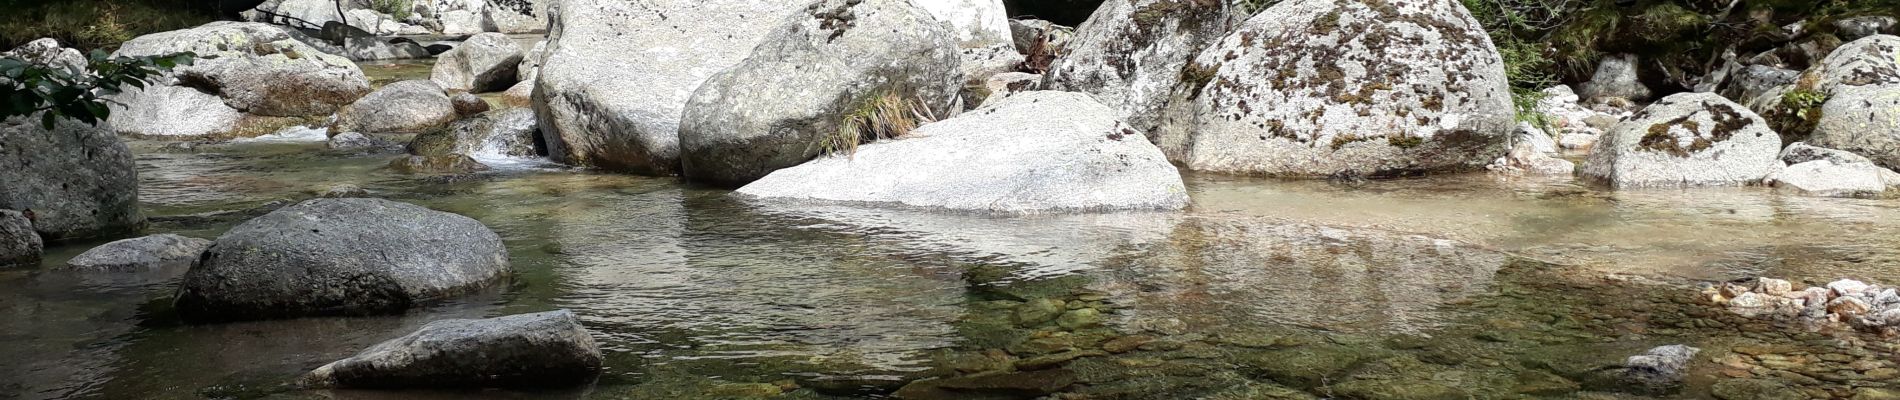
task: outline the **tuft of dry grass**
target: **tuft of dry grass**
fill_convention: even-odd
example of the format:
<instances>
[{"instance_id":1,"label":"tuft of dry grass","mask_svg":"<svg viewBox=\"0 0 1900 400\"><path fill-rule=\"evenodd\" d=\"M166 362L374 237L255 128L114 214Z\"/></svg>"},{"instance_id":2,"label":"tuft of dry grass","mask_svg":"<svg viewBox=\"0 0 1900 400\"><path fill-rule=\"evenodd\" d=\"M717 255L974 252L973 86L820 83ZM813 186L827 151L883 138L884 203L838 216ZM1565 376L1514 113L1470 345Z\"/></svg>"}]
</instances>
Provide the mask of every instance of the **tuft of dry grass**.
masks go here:
<instances>
[{"instance_id":1,"label":"tuft of dry grass","mask_svg":"<svg viewBox=\"0 0 1900 400\"><path fill-rule=\"evenodd\" d=\"M936 117L921 99L905 97L897 91L889 91L859 105L840 122L837 129L825 138L822 149L824 154L854 154L860 144L905 136L920 125L936 121Z\"/></svg>"}]
</instances>

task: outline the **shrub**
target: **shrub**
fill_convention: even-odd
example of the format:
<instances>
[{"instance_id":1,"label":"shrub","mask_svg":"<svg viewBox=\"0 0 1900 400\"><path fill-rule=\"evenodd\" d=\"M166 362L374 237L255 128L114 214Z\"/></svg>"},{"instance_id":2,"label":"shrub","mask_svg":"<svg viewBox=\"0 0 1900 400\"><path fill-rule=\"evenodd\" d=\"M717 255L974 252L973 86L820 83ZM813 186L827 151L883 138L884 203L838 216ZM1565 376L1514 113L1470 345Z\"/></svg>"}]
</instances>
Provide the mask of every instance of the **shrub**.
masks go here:
<instances>
[{"instance_id":1,"label":"shrub","mask_svg":"<svg viewBox=\"0 0 1900 400\"><path fill-rule=\"evenodd\" d=\"M39 114L43 128L52 129L57 118L66 118L89 124L95 124L109 117L110 111L106 97L120 92L122 87L143 88L154 81L159 75L179 65L190 65L196 55L189 53L148 57L110 57L104 51L94 50L89 55L88 66L84 71L39 63L12 57L0 57L0 120Z\"/></svg>"}]
</instances>

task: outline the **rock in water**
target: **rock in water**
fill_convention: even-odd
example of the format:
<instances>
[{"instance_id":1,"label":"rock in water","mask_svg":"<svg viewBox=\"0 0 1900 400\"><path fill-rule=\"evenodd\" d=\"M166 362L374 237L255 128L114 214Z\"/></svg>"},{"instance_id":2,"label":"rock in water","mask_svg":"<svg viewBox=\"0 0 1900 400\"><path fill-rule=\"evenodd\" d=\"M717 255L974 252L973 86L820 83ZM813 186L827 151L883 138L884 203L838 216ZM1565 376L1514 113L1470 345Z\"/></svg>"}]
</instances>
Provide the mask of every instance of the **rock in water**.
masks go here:
<instances>
[{"instance_id":1,"label":"rock in water","mask_svg":"<svg viewBox=\"0 0 1900 400\"><path fill-rule=\"evenodd\" d=\"M488 166L479 162L464 154L447 154L449 155L428 156L413 155L392 160L388 167L395 172L409 174L440 175L444 174L453 175L466 174L489 170Z\"/></svg>"},{"instance_id":2,"label":"rock in water","mask_svg":"<svg viewBox=\"0 0 1900 400\"><path fill-rule=\"evenodd\" d=\"M1091 94L1099 101L1120 111L1119 116L1138 130L1152 134L1158 133L1164 111L1182 82L1184 69L1195 55L1214 43L1245 19L1234 7L1214 2L1167 0L1109 0L1099 7L1087 21L1078 27L1064 54L1055 60L1046 73L1044 87L1050 90L1073 91ZM1171 152L1170 158L1180 158Z\"/></svg>"},{"instance_id":3,"label":"rock in water","mask_svg":"<svg viewBox=\"0 0 1900 400\"><path fill-rule=\"evenodd\" d=\"M378 199L350 198L346 199L314 199L279 209L240 224L217 238L196 266L185 275L174 306L187 321L230 321L326 315L357 315L397 313L417 304L469 292L494 282L509 273L508 257L499 237L479 221L410 204Z\"/></svg>"},{"instance_id":4,"label":"rock in water","mask_svg":"<svg viewBox=\"0 0 1900 400\"><path fill-rule=\"evenodd\" d=\"M1631 356L1625 362L1624 378L1629 382L1652 392L1666 392L1675 387L1681 385L1683 380L1687 375L1689 365L1700 351L1700 349L1683 345L1668 345L1654 348L1641 355Z\"/></svg>"},{"instance_id":5,"label":"rock in water","mask_svg":"<svg viewBox=\"0 0 1900 400\"><path fill-rule=\"evenodd\" d=\"M24 267L35 266L40 262L43 250L43 244L39 236L33 229L32 223L19 211L0 209L0 268Z\"/></svg>"},{"instance_id":6,"label":"rock in water","mask_svg":"<svg viewBox=\"0 0 1900 400\"><path fill-rule=\"evenodd\" d=\"M1594 147L1582 169L1582 176L1603 182L1614 188L1710 186L1738 186L1757 182L1782 166L1778 156L1782 141L1759 116L1743 107L1713 93L1680 93L1663 98L1615 127Z\"/></svg>"},{"instance_id":7,"label":"rock in water","mask_svg":"<svg viewBox=\"0 0 1900 400\"><path fill-rule=\"evenodd\" d=\"M934 22L933 16L908 0L826 0L788 18L747 59L706 81L688 102L679 131L683 176L696 181L743 185L777 170L806 162L827 150L827 142L860 135L848 120L870 118L882 101L902 104L899 118L917 119L916 115L948 115L962 84L956 44L949 32Z\"/></svg>"},{"instance_id":8,"label":"rock in water","mask_svg":"<svg viewBox=\"0 0 1900 400\"><path fill-rule=\"evenodd\" d=\"M534 104L552 158L562 163L657 175L671 175L679 170L678 130L684 106L694 90L709 78L744 59L764 35L795 10L803 10L804 2L737 0L661 0L632 3L621 0L562 0L554 9L547 52L540 69Z\"/></svg>"},{"instance_id":9,"label":"rock in water","mask_svg":"<svg viewBox=\"0 0 1900 400\"><path fill-rule=\"evenodd\" d=\"M1803 143L1796 143L1781 152L1781 160L1789 164L1787 168L1772 173L1763 181L1781 190L1786 190L1808 195L1831 197L1877 197L1893 186L1900 185L1900 173L1876 165L1870 159L1848 152L1811 146Z\"/></svg>"},{"instance_id":10,"label":"rock in water","mask_svg":"<svg viewBox=\"0 0 1900 400\"><path fill-rule=\"evenodd\" d=\"M480 114L491 110L491 105L479 97L467 92L459 92L449 98L458 117L465 117Z\"/></svg>"},{"instance_id":11,"label":"rock in water","mask_svg":"<svg viewBox=\"0 0 1900 400\"><path fill-rule=\"evenodd\" d=\"M1591 81L1582 85L1581 92L1583 99L1594 103L1613 98L1619 98L1631 101L1644 101L1651 97L1652 91L1642 83L1638 74L1639 59L1634 54L1620 54L1604 58L1598 66Z\"/></svg>"},{"instance_id":12,"label":"rock in water","mask_svg":"<svg viewBox=\"0 0 1900 400\"><path fill-rule=\"evenodd\" d=\"M1483 29L1458 0L1429 0L1405 2L1341 2L1333 0L1295 0L1280 2L1249 19L1244 26L1202 53L1183 71L1194 96L1182 113L1193 121L1167 125L1159 137L1165 152L1185 155L1184 165L1193 170L1300 177L1377 176L1480 168L1505 152L1516 121L1501 58Z\"/></svg>"},{"instance_id":13,"label":"rock in water","mask_svg":"<svg viewBox=\"0 0 1900 400\"><path fill-rule=\"evenodd\" d=\"M595 341L570 310L545 312L481 319L453 319L430 322L413 333L375 345L354 356L318 368L304 377L305 386L316 387L373 388L446 387L545 387L581 384L592 380L601 368L603 357Z\"/></svg>"},{"instance_id":14,"label":"rock in water","mask_svg":"<svg viewBox=\"0 0 1900 400\"><path fill-rule=\"evenodd\" d=\"M910 137L861 146L854 154L829 156L795 167L782 169L737 191L752 197L894 204L919 207L1002 212L1080 211L1123 209L1182 209L1189 201L1178 172L1142 134L1117 119L1118 112L1083 94L1047 91L1021 93L1008 97L999 104L915 129Z\"/></svg>"},{"instance_id":15,"label":"rock in water","mask_svg":"<svg viewBox=\"0 0 1900 400\"><path fill-rule=\"evenodd\" d=\"M144 226L145 218L138 205L138 181L134 157L128 147L110 131L59 118L51 131L42 128L38 114L28 117L16 117L0 122L0 170L7 171L0 174L0 209L16 210L29 215L35 229L47 242L110 236L138 230Z\"/></svg>"},{"instance_id":16,"label":"rock in water","mask_svg":"<svg viewBox=\"0 0 1900 400\"><path fill-rule=\"evenodd\" d=\"M505 90L516 82L518 68L524 56L522 49L505 35L498 33L482 33L471 37L453 49L441 55L433 68L431 79L446 89L476 92L489 92Z\"/></svg>"},{"instance_id":17,"label":"rock in water","mask_svg":"<svg viewBox=\"0 0 1900 400\"><path fill-rule=\"evenodd\" d=\"M214 22L199 27L145 35L124 43L112 56L154 56L189 51L199 55L193 65L180 67L173 71L174 85L192 87L208 93L215 93L230 107L251 115L285 117L318 116L332 113L369 92L369 82L354 63L342 57L326 54L294 39L278 27L262 23Z\"/></svg>"},{"instance_id":18,"label":"rock in water","mask_svg":"<svg viewBox=\"0 0 1900 400\"><path fill-rule=\"evenodd\" d=\"M416 133L440 128L455 120L457 111L451 100L436 82L424 80L410 80L390 84L366 96L339 112L336 122L331 128L331 132L396 133Z\"/></svg>"},{"instance_id":19,"label":"rock in water","mask_svg":"<svg viewBox=\"0 0 1900 400\"><path fill-rule=\"evenodd\" d=\"M1835 89L1832 96L1821 106L1821 115L1809 141L1815 145L1843 150L1868 157L1881 166L1889 168L1900 168L1900 83L1877 86L1842 86ZM1895 56L1900 58L1900 50L1896 50Z\"/></svg>"},{"instance_id":20,"label":"rock in water","mask_svg":"<svg viewBox=\"0 0 1900 400\"><path fill-rule=\"evenodd\" d=\"M534 114L531 110L516 108L494 111L457 121L448 129L418 135L410 144L409 151L413 154L425 156L441 156L455 154L474 156L515 157L533 157L538 155L538 133Z\"/></svg>"},{"instance_id":21,"label":"rock in water","mask_svg":"<svg viewBox=\"0 0 1900 400\"><path fill-rule=\"evenodd\" d=\"M212 243L208 240L181 236L173 234L159 234L145 237L115 241L91 249L70 260L67 264L74 269L97 272L141 272L190 266Z\"/></svg>"}]
</instances>

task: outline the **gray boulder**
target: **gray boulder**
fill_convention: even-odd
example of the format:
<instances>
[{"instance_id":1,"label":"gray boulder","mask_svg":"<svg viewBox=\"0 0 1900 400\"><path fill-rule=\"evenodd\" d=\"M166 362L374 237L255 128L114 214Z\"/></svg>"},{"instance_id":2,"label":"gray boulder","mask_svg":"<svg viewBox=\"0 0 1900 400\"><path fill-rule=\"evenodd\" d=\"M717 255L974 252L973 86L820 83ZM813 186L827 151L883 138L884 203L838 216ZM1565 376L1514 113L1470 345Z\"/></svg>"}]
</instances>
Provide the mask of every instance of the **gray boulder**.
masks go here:
<instances>
[{"instance_id":1,"label":"gray boulder","mask_svg":"<svg viewBox=\"0 0 1900 400\"><path fill-rule=\"evenodd\" d=\"M152 85L143 89L129 88L115 97L116 103L110 103L112 112L105 126L119 134L137 138L224 138L240 132L253 131L242 126L258 119L228 105L217 94L186 86Z\"/></svg>"},{"instance_id":2,"label":"gray boulder","mask_svg":"<svg viewBox=\"0 0 1900 400\"><path fill-rule=\"evenodd\" d=\"M788 18L747 59L706 81L689 100L679 130L683 176L698 181L743 185L781 168L795 166L821 154L854 117L861 118L884 101L902 103L905 114L948 115L963 81L953 36L934 21L932 15L907 0L826 0Z\"/></svg>"},{"instance_id":3,"label":"gray boulder","mask_svg":"<svg viewBox=\"0 0 1900 400\"><path fill-rule=\"evenodd\" d=\"M1034 19L1016 19L1009 22L1015 48L1019 51L1027 53L1037 46L1047 46L1047 50L1054 54L1060 54L1076 36L1075 28L1056 24L1050 21Z\"/></svg>"},{"instance_id":4,"label":"gray boulder","mask_svg":"<svg viewBox=\"0 0 1900 400\"><path fill-rule=\"evenodd\" d=\"M233 108L252 115L290 117L327 115L369 92L369 83L357 66L346 58L324 53L293 38L282 29L268 24L237 22L214 22L194 28L150 34L124 42L113 56L154 56L189 51L200 56L193 65L181 67L174 71L175 85L192 87L208 93L215 93Z\"/></svg>"},{"instance_id":5,"label":"gray boulder","mask_svg":"<svg viewBox=\"0 0 1900 400\"><path fill-rule=\"evenodd\" d=\"M1760 117L1740 105L1712 93L1680 93L1663 98L1609 131L1593 149L1582 169L1583 177L1600 181L1614 188L1709 186L1739 186L1757 182L1782 166L1779 156L1781 139Z\"/></svg>"},{"instance_id":6,"label":"gray boulder","mask_svg":"<svg viewBox=\"0 0 1900 400\"><path fill-rule=\"evenodd\" d=\"M429 51L420 44L413 41L391 41L384 38L372 37L353 37L345 39L341 54L353 61L367 61L401 59L419 59L431 57Z\"/></svg>"},{"instance_id":7,"label":"gray boulder","mask_svg":"<svg viewBox=\"0 0 1900 400\"><path fill-rule=\"evenodd\" d=\"M186 237L173 234L159 234L144 237L114 241L91 249L70 260L67 265L72 269L95 272L141 272L174 269L181 271L190 266L212 244L210 240Z\"/></svg>"},{"instance_id":8,"label":"gray boulder","mask_svg":"<svg viewBox=\"0 0 1900 400\"><path fill-rule=\"evenodd\" d=\"M1179 86L1184 82L1183 71L1195 56L1241 23L1247 17L1228 4L1210 2L1163 0L1107 0L1087 20L1076 28L1075 36L1045 74L1044 87L1049 90L1073 91L1091 94L1098 100L1121 111L1121 117L1136 129L1156 135L1164 112Z\"/></svg>"},{"instance_id":9,"label":"gray boulder","mask_svg":"<svg viewBox=\"0 0 1900 400\"><path fill-rule=\"evenodd\" d=\"M424 132L445 126L456 119L457 112L451 100L440 86L429 80L410 80L389 84L352 104L338 113L336 122L331 128L331 132L394 133L411 133Z\"/></svg>"},{"instance_id":10,"label":"gray boulder","mask_svg":"<svg viewBox=\"0 0 1900 400\"><path fill-rule=\"evenodd\" d=\"M484 0L488 2L481 8L481 26L484 31L514 34L545 32L549 24L549 8L555 0L516 0L512 1Z\"/></svg>"},{"instance_id":11,"label":"gray boulder","mask_svg":"<svg viewBox=\"0 0 1900 400\"><path fill-rule=\"evenodd\" d=\"M1866 162L1856 163L1843 163L1832 160L1816 160L1792 165L1775 172L1764 178L1764 182L1780 190L1813 196L1830 197L1879 197L1892 187L1900 184L1900 173Z\"/></svg>"},{"instance_id":12,"label":"gray boulder","mask_svg":"<svg viewBox=\"0 0 1900 400\"><path fill-rule=\"evenodd\" d=\"M538 131L534 113L529 109L513 108L488 112L455 122L447 129L418 135L411 143L409 150L412 154L424 156L442 156L454 154L484 157L512 157L521 158L538 156L536 138Z\"/></svg>"},{"instance_id":13,"label":"gray boulder","mask_svg":"<svg viewBox=\"0 0 1900 400\"><path fill-rule=\"evenodd\" d=\"M635 4L614 0L563 0L554 8L546 56L540 68L534 105L553 160L569 164L666 176L679 171L678 131L685 104L699 86L715 74L742 61L766 33L777 27L782 18L805 6L797 2L738 0L656 0Z\"/></svg>"},{"instance_id":14,"label":"gray boulder","mask_svg":"<svg viewBox=\"0 0 1900 400\"><path fill-rule=\"evenodd\" d=\"M1722 91L1723 95L1743 104L1757 104L1757 99L1777 90L1777 88L1794 84L1800 75L1798 71L1784 69L1766 65L1750 65L1738 71L1728 85Z\"/></svg>"},{"instance_id":15,"label":"gray boulder","mask_svg":"<svg viewBox=\"0 0 1900 400\"><path fill-rule=\"evenodd\" d=\"M1879 34L1886 34L1891 35L1896 33L1895 26L1900 24L1900 19L1890 16L1860 16L1835 21L1836 35L1842 39L1850 41Z\"/></svg>"},{"instance_id":16,"label":"gray boulder","mask_svg":"<svg viewBox=\"0 0 1900 400\"><path fill-rule=\"evenodd\" d=\"M1881 86L1841 86L1834 89L1833 94L1820 108L1821 114L1813 132L1808 140L1812 145L1842 150L1865 156L1882 166L1889 168L1900 168L1900 83Z\"/></svg>"},{"instance_id":17,"label":"gray boulder","mask_svg":"<svg viewBox=\"0 0 1900 400\"><path fill-rule=\"evenodd\" d=\"M424 175L458 175L469 174L489 170L488 166L464 154L450 154L433 156L411 155L392 160L388 166L390 170L398 173Z\"/></svg>"},{"instance_id":18,"label":"gray boulder","mask_svg":"<svg viewBox=\"0 0 1900 400\"><path fill-rule=\"evenodd\" d=\"M932 0L914 2L915 5L921 7L937 19L941 24L946 25L959 47L970 48L983 48L1000 46L1013 49L1013 35L1009 24L1008 13L1002 0Z\"/></svg>"},{"instance_id":19,"label":"gray boulder","mask_svg":"<svg viewBox=\"0 0 1900 400\"><path fill-rule=\"evenodd\" d=\"M1201 53L1184 70L1193 94L1178 112L1186 121L1166 125L1158 138L1164 150L1193 170L1297 177L1372 176L1479 169L1506 152L1516 120L1501 57L1478 22L1455 0L1434 0L1399 3L1338 2L1330 0L1292 0L1278 3L1250 18L1244 26ZM1406 37L1432 37L1436 40L1411 40Z\"/></svg>"},{"instance_id":20,"label":"gray boulder","mask_svg":"<svg viewBox=\"0 0 1900 400\"><path fill-rule=\"evenodd\" d=\"M1625 382L1652 393L1667 392L1680 385L1687 376L1689 366L1701 349L1682 345L1669 345L1654 348L1643 354L1629 357L1625 363L1624 376Z\"/></svg>"},{"instance_id":21,"label":"gray boulder","mask_svg":"<svg viewBox=\"0 0 1900 400\"><path fill-rule=\"evenodd\" d=\"M326 147L333 150L356 150L372 152L387 151L401 151L402 145L380 138L356 132L343 132L329 138L326 143Z\"/></svg>"},{"instance_id":22,"label":"gray boulder","mask_svg":"<svg viewBox=\"0 0 1900 400\"><path fill-rule=\"evenodd\" d=\"M533 97L536 86L534 81L522 81L511 87L501 95L501 101L504 107L518 107L523 108L532 107L533 103Z\"/></svg>"},{"instance_id":23,"label":"gray boulder","mask_svg":"<svg viewBox=\"0 0 1900 400\"><path fill-rule=\"evenodd\" d=\"M1012 72L990 76L984 83L984 88L988 92L980 105L997 104L1001 99L1010 95L1023 92L1041 90L1043 75L1018 72Z\"/></svg>"},{"instance_id":24,"label":"gray boulder","mask_svg":"<svg viewBox=\"0 0 1900 400\"><path fill-rule=\"evenodd\" d=\"M83 70L89 67L87 57L77 50L60 46L56 39L48 38L42 38L27 43L11 50L4 52L0 52L0 56L11 57L37 64L65 69L69 71Z\"/></svg>"},{"instance_id":25,"label":"gray boulder","mask_svg":"<svg viewBox=\"0 0 1900 400\"><path fill-rule=\"evenodd\" d=\"M37 265L41 260L43 249L43 244L40 237L34 230L31 221L19 211L0 209L0 268L28 267Z\"/></svg>"},{"instance_id":26,"label":"gray boulder","mask_svg":"<svg viewBox=\"0 0 1900 400\"><path fill-rule=\"evenodd\" d=\"M518 68L523 58L523 50L503 33L481 33L473 36L439 57L432 71L431 79L446 89L476 92L488 92L505 90L516 82Z\"/></svg>"},{"instance_id":27,"label":"gray boulder","mask_svg":"<svg viewBox=\"0 0 1900 400\"><path fill-rule=\"evenodd\" d=\"M457 116L463 117L480 114L490 110L491 106L487 101L473 94L466 92L458 92L449 98Z\"/></svg>"},{"instance_id":28,"label":"gray boulder","mask_svg":"<svg viewBox=\"0 0 1900 400\"><path fill-rule=\"evenodd\" d=\"M1631 101L1647 101L1654 93L1640 81L1639 73L1639 58L1632 54L1618 54L1603 58L1590 81L1583 84L1579 93L1585 101L1596 102L1611 98L1620 98Z\"/></svg>"},{"instance_id":29,"label":"gray boulder","mask_svg":"<svg viewBox=\"0 0 1900 400\"><path fill-rule=\"evenodd\" d=\"M52 131L43 129L38 115L0 120L0 170L7 171L0 174L0 209L20 211L29 215L35 229L47 242L110 236L141 229L146 222L138 204L138 182L135 160L129 148L114 134L103 129L63 119L57 120Z\"/></svg>"},{"instance_id":30,"label":"gray boulder","mask_svg":"<svg viewBox=\"0 0 1900 400\"><path fill-rule=\"evenodd\" d=\"M546 56L548 40L543 40L538 42L529 50L524 55L516 70L517 78L518 82L530 83L536 80L541 61Z\"/></svg>"},{"instance_id":31,"label":"gray boulder","mask_svg":"<svg viewBox=\"0 0 1900 400\"><path fill-rule=\"evenodd\" d=\"M1189 200L1178 172L1144 136L1118 119L1118 112L1080 93L1044 91L1016 94L993 106L920 127L908 137L860 146L854 154L825 157L793 168L782 169L737 190L739 194L756 198L887 204L903 206L1012 213L1138 209L1177 210L1185 207Z\"/></svg>"},{"instance_id":32,"label":"gray boulder","mask_svg":"<svg viewBox=\"0 0 1900 400\"><path fill-rule=\"evenodd\" d=\"M351 357L322 366L306 375L302 381L306 387L372 388L376 389L422 387L542 387L581 384L592 380L601 368L603 357L595 341L570 310L555 311L481 319L455 319L434 321L407 335L377 344Z\"/></svg>"},{"instance_id":33,"label":"gray boulder","mask_svg":"<svg viewBox=\"0 0 1900 400\"><path fill-rule=\"evenodd\" d=\"M497 234L470 218L409 204L377 199L352 198L348 199L314 199L279 209L240 224L219 237L183 280L174 306L187 321L228 321L326 315L357 315L397 313L417 304L469 292L496 282L509 272L507 252Z\"/></svg>"},{"instance_id":34,"label":"gray boulder","mask_svg":"<svg viewBox=\"0 0 1900 400\"><path fill-rule=\"evenodd\" d=\"M1796 142L1783 149L1779 156L1781 161L1790 165L1799 164L1819 160L1823 160L1838 164L1873 163L1871 159L1846 151L1815 146L1802 142Z\"/></svg>"},{"instance_id":35,"label":"gray boulder","mask_svg":"<svg viewBox=\"0 0 1900 400\"><path fill-rule=\"evenodd\" d=\"M1822 93L1834 94L1840 86L1864 86L1900 85L1900 36L1886 35L1874 35L1842 45L1829 54L1822 62L1817 71L1812 71L1808 73L1819 73L1818 82L1814 88Z\"/></svg>"}]
</instances>

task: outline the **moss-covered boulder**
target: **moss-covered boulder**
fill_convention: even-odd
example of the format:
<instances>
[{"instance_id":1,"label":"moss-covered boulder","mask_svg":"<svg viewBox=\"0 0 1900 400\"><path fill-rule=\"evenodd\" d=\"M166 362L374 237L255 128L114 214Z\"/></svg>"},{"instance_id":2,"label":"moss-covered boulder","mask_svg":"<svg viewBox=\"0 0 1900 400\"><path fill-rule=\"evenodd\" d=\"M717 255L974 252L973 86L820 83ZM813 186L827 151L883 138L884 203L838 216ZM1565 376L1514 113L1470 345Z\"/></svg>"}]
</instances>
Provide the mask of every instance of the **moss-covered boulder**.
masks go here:
<instances>
[{"instance_id":1,"label":"moss-covered boulder","mask_svg":"<svg viewBox=\"0 0 1900 400\"><path fill-rule=\"evenodd\" d=\"M1185 81L1193 90L1189 100L1179 105L1183 121L1165 125L1160 136L1160 144L1191 170L1298 177L1377 176L1480 168L1504 153L1516 121L1501 57L1484 30L1458 0L1396 1L1290 0L1265 9L1199 55L1184 69Z\"/></svg>"},{"instance_id":2,"label":"moss-covered boulder","mask_svg":"<svg viewBox=\"0 0 1900 400\"><path fill-rule=\"evenodd\" d=\"M1618 188L1706 186L1738 186L1758 182L1783 165L1779 159L1781 139L1760 116L1733 102L1713 93L1683 93L1666 97L1611 129L1594 148L1582 169L1582 176Z\"/></svg>"},{"instance_id":3,"label":"moss-covered boulder","mask_svg":"<svg viewBox=\"0 0 1900 400\"><path fill-rule=\"evenodd\" d=\"M1809 142L1814 145L1848 151L1870 158L1880 165L1889 168L1900 168L1900 83L1881 86L1845 86L1836 88L1826 102L1818 109L1820 114Z\"/></svg>"},{"instance_id":4,"label":"moss-covered boulder","mask_svg":"<svg viewBox=\"0 0 1900 400\"><path fill-rule=\"evenodd\" d=\"M1088 93L1103 103L1119 110L1121 117L1139 131L1153 133L1161 123L1163 112L1180 84L1188 80L1186 67L1196 54L1214 43L1247 18L1229 1L1175 0L1109 0L1101 5L1087 21L1076 28L1074 35L1064 47L1064 53L1051 64L1045 75L1045 89Z\"/></svg>"}]
</instances>

